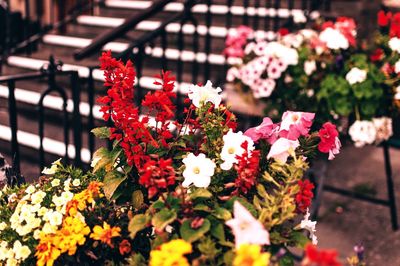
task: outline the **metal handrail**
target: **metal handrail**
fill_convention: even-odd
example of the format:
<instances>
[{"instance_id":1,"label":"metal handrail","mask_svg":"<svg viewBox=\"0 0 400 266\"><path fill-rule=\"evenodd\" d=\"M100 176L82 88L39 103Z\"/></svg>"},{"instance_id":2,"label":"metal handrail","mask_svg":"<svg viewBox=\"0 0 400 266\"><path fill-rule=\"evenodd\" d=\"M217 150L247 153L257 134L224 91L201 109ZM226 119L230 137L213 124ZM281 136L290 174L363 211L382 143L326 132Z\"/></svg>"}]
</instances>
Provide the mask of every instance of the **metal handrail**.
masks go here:
<instances>
[{"instance_id":1,"label":"metal handrail","mask_svg":"<svg viewBox=\"0 0 400 266\"><path fill-rule=\"evenodd\" d=\"M158 0L149 7L142 12L134 15L129 18L122 24L115 28L109 30L102 34L98 36L87 46L75 52L74 57L76 60L80 60L97 52L106 44L114 40L123 36L129 31L133 29L141 22L153 16L162 11L164 7L168 4L174 0Z\"/></svg>"}]
</instances>

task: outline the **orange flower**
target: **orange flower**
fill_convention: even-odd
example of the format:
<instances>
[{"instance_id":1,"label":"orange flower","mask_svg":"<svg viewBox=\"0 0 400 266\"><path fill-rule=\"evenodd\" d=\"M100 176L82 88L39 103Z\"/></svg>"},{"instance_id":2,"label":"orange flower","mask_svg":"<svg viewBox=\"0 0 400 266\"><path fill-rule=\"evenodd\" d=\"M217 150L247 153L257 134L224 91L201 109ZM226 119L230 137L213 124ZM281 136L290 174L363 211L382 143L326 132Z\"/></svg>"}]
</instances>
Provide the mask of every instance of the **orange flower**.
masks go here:
<instances>
[{"instance_id":1,"label":"orange flower","mask_svg":"<svg viewBox=\"0 0 400 266\"><path fill-rule=\"evenodd\" d=\"M119 244L119 251L121 255L129 254L131 251L131 245L129 241L125 239Z\"/></svg>"},{"instance_id":2,"label":"orange flower","mask_svg":"<svg viewBox=\"0 0 400 266\"><path fill-rule=\"evenodd\" d=\"M105 243L111 247L112 249L114 246L111 241L113 237L117 237L121 235L120 234L121 228L117 227L110 227L110 225L105 222L104 222L102 227L98 225L97 225L93 228L93 232L90 236L92 239L101 241L101 242Z\"/></svg>"},{"instance_id":3,"label":"orange flower","mask_svg":"<svg viewBox=\"0 0 400 266\"><path fill-rule=\"evenodd\" d=\"M59 257L61 253L60 250L53 245L54 238L52 236L48 237L44 236L45 237L42 237L40 242L36 248L36 252L35 255L37 258L37 266L42 266L46 265L47 266L51 266L53 265L55 260Z\"/></svg>"}]
</instances>

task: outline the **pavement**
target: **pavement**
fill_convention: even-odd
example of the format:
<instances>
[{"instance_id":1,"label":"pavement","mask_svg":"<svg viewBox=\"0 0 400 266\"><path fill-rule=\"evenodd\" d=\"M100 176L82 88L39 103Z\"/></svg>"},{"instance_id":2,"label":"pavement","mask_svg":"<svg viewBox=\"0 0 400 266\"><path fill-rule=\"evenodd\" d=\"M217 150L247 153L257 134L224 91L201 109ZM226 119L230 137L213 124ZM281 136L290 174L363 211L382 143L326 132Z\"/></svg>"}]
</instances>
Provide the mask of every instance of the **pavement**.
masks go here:
<instances>
[{"instance_id":1,"label":"pavement","mask_svg":"<svg viewBox=\"0 0 400 266\"><path fill-rule=\"evenodd\" d=\"M353 254L353 246L360 243L364 245L367 265L372 266L400 266L400 230L394 232L391 227L389 208L365 202L324 191L317 226L320 248L334 248L339 252L341 261L345 262L347 257ZM383 152L382 148L371 146L360 148L356 148L352 146L346 146L335 160L329 163L327 174L327 183L331 185L360 192L382 198L387 197ZM400 150L391 149L390 153L392 161L393 175L397 199L397 210L400 215Z\"/></svg>"}]
</instances>

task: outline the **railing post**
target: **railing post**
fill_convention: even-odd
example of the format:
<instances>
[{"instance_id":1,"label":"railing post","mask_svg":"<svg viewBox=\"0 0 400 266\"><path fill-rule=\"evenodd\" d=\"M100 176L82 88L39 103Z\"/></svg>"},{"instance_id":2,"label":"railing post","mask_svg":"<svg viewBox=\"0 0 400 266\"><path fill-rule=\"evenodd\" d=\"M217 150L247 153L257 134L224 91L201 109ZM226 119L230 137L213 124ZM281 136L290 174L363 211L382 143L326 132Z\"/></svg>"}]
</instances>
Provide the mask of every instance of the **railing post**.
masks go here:
<instances>
[{"instance_id":1,"label":"railing post","mask_svg":"<svg viewBox=\"0 0 400 266\"><path fill-rule=\"evenodd\" d=\"M74 162L75 166L80 167L82 166L81 152L82 148L82 128L80 110L80 94L79 77L78 72L72 72L71 75L71 83L73 103L73 114L72 118L73 124L73 135L75 150L75 160Z\"/></svg>"},{"instance_id":2,"label":"railing post","mask_svg":"<svg viewBox=\"0 0 400 266\"><path fill-rule=\"evenodd\" d=\"M17 136L17 132L18 128L17 123L17 109L15 95L15 81L13 80L9 80L8 82L9 96L8 95L9 118L11 133L11 154L13 155L14 159L14 163L17 171L19 172L20 166L20 158L18 141Z\"/></svg>"},{"instance_id":3,"label":"railing post","mask_svg":"<svg viewBox=\"0 0 400 266\"><path fill-rule=\"evenodd\" d=\"M95 70L91 67L89 68L88 87L88 100L89 106L88 127L91 131L94 127L93 106L94 108L94 89L93 70ZM89 133L88 135L89 149L91 158L93 156L95 143L94 142L95 139L93 134Z\"/></svg>"},{"instance_id":4,"label":"railing post","mask_svg":"<svg viewBox=\"0 0 400 266\"><path fill-rule=\"evenodd\" d=\"M387 185L388 199L391 217L392 227L393 230L398 230L398 223L397 216L396 201L394 187L392 173L391 162L390 158L389 147L386 141L383 145L384 156L385 168Z\"/></svg>"}]
</instances>

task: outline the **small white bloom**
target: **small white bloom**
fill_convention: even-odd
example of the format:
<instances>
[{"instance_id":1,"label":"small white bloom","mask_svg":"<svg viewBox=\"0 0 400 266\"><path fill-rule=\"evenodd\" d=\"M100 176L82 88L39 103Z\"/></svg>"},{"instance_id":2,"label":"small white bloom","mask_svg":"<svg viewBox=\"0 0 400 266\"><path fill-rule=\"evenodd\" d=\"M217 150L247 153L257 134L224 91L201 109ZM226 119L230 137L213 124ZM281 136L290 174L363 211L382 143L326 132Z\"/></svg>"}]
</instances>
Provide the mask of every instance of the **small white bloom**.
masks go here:
<instances>
[{"instance_id":1,"label":"small white bloom","mask_svg":"<svg viewBox=\"0 0 400 266\"><path fill-rule=\"evenodd\" d=\"M294 11L292 12L293 18L294 23L298 24L301 23L306 23L307 21L307 20L306 16L305 16L303 11L295 12Z\"/></svg>"},{"instance_id":2,"label":"small white bloom","mask_svg":"<svg viewBox=\"0 0 400 266\"><path fill-rule=\"evenodd\" d=\"M11 193L13 194L9 195L8 200L8 202L12 202L11 203L17 200L18 198L17 194L15 193Z\"/></svg>"},{"instance_id":3,"label":"small white bloom","mask_svg":"<svg viewBox=\"0 0 400 266\"><path fill-rule=\"evenodd\" d=\"M247 140L247 147L249 154L254 148L254 143L252 139L240 132L234 133L231 128L228 133L223 136L224 145L221 152L221 158L224 162L220 165L221 169L226 170L231 169L234 163L237 163L237 156L241 156L245 151L241 145Z\"/></svg>"},{"instance_id":4,"label":"small white bloom","mask_svg":"<svg viewBox=\"0 0 400 266\"><path fill-rule=\"evenodd\" d=\"M304 72L305 72L307 76L309 76L314 72L315 72L317 68L316 63L314 60L308 60L304 62Z\"/></svg>"},{"instance_id":5,"label":"small white bloom","mask_svg":"<svg viewBox=\"0 0 400 266\"><path fill-rule=\"evenodd\" d=\"M72 183L73 186L79 186L81 184L79 179L74 179Z\"/></svg>"},{"instance_id":6,"label":"small white bloom","mask_svg":"<svg viewBox=\"0 0 400 266\"><path fill-rule=\"evenodd\" d=\"M90 165L93 169L101 159L101 157L99 156L97 157L93 157L92 162L91 160L91 165Z\"/></svg>"},{"instance_id":7,"label":"small white bloom","mask_svg":"<svg viewBox=\"0 0 400 266\"><path fill-rule=\"evenodd\" d=\"M393 132L392 119L388 117L382 117L378 118L373 118L373 123L376 129L376 138L375 142L378 144L389 139L393 134Z\"/></svg>"},{"instance_id":8,"label":"small white bloom","mask_svg":"<svg viewBox=\"0 0 400 266\"><path fill-rule=\"evenodd\" d=\"M46 195L46 193L42 191L38 191L33 194L32 194L31 198L31 202L33 205L38 204L40 204L43 200Z\"/></svg>"},{"instance_id":9,"label":"small white bloom","mask_svg":"<svg viewBox=\"0 0 400 266\"><path fill-rule=\"evenodd\" d=\"M278 162L283 164L286 163L288 157L293 153L294 153L295 149L300 145L298 140L291 140L284 138L279 138L278 140L274 142L267 156L267 159L273 158Z\"/></svg>"},{"instance_id":10,"label":"small white bloom","mask_svg":"<svg viewBox=\"0 0 400 266\"><path fill-rule=\"evenodd\" d=\"M188 95L189 99L191 99L193 104L198 108L205 104L205 103L210 102L214 104L217 109L222 100L222 96L218 94L222 91L220 87L214 88L213 89L211 81L207 81L206 85L204 86L192 85L189 87L189 91Z\"/></svg>"},{"instance_id":11,"label":"small white bloom","mask_svg":"<svg viewBox=\"0 0 400 266\"><path fill-rule=\"evenodd\" d=\"M400 73L400 60L398 60L395 64L395 70L394 68L395 72L396 73L398 73L396 74Z\"/></svg>"},{"instance_id":12,"label":"small white bloom","mask_svg":"<svg viewBox=\"0 0 400 266\"><path fill-rule=\"evenodd\" d=\"M205 154L201 153L197 156L191 153L181 161L185 164L185 169L183 173L183 177L185 178L184 182L181 184L185 187L189 187L192 183L197 187L204 187L202 188L208 187L211 181L211 178L214 174L215 168L216 166L214 162L205 156Z\"/></svg>"},{"instance_id":13,"label":"small white bloom","mask_svg":"<svg viewBox=\"0 0 400 266\"><path fill-rule=\"evenodd\" d=\"M366 80L367 76L367 72L366 70L362 70L356 67L353 67L346 75L346 80L350 83L348 84L353 85L357 83L361 83Z\"/></svg>"},{"instance_id":14,"label":"small white bloom","mask_svg":"<svg viewBox=\"0 0 400 266\"><path fill-rule=\"evenodd\" d=\"M61 164L61 158L53 162L50 168L46 168L46 166L43 170L42 173L48 175L52 175L56 173L58 169L58 168Z\"/></svg>"},{"instance_id":15,"label":"small white bloom","mask_svg":"<svg viewBox=\"0 0 400 266\"><path fill-rule=\"evenodd\" d=\"M20 241L16 240L18 241L15 241L13 247L13 251L15 254L15 259L20 260L24 260L29 257L29 256L31 253L30 248L29 250L28 246L22 245Z\"/></svg>"},{"instance_id":16,"label":"small white bloom","mask_svg":"<svg viewBox=\"0 0 400 266\"><path fill-rule=\"evenodd\" d=\"M316 231L316 221L312 221L308 218L310 217L309 209L307 209L307 213L305 215L303 220L301 221L300 226L301 228L306 230L309 231L310 235L310 239L312 240L312 244L315 245L319 244L318 243L317 236L315 235Z\"/></svg>"},{"instance_id":17,"label":"small white bloom","mask_svg":"<svg viewBox=\"0 0 400 266\"><path fill-rule=\"evenodd\" d=\"M55 187L60 185L60 179L53 179L51 182L52 187Z\"/></svg>"},{"instance_id":18,"label":"small white bloom","mask_svg":"<svg viewBox=\"0 0 400 266\"><path fill-rule=\"evenodd\" d=\"M335 49L333 50L342 49L348 49L349 47L349 43L345 36L338 30L329 27L324 30L320 33L319 38L322 42L324 42L329 49Z\"/></svg>"},{"instance_id":19,"label":"small white bloom","mask_svg":"<svg viewBox=\"0 0 400 266\"><path fill-rule=\"evenodd\" d=\"M53 212L52 212L49 217L49 221L50 225L55 226L61 225L63 216L60 212L55 212L57 211Z\"/></svg>"},{"instance_id":20,"label":"small white bloom","mask_svg":"<svg viewBox=\"0 0 400 266\"><path fill-rule=\"evenodd\" d=\"M36 189L35 188L33 185L30 185L30 186L26 188L25 193L30 194L34 193Z\"/></svg>"},{"instance_id":21,"label":"small white bloom","mask_svg":"<svg viewBox=\"0 0 400 266\"><path fill-rule=\"evenodd\" d=\"M0 225L0 232L7 228L7 224L5 222L1 222Z\"/></svg>"},{"instance_id":22,"label":"small white bloom","mask_svg":"<svg viewBox=\"0 0 400 266\"><path fill-rule=\"evenodd\" d=\"M375 142L376 136L376 129L374 124L372 121L368 121L364 120L364 121L357 120L350 126L349 130L349 134L354 142L356 147L362 147L367 144L371 144Z\"/></svg>"},{"instance_id":23,"label":"small white bloom","mask_svg":"<svg viewBox=\"0 0 400 266\"><path fill-rule=\"evenodd\" d=\"M390 39L388 43L390 48L394 51L398 53L400 53L400 38L394 37Z\"/></svg>"},{"instance_id":24,"label":"small white bloom","mask_svg":"<svg viewBox=\"0 0 400 266\"><path fill-rule=\"evenodd\" d=\"M396 86L394 98L396 100L400 100L400 86L398 86L397 88Z\"/></svg>"},{"instance_id":25,"label":"small white bloom","mask_svg":"<svg viewBox=\"0 0 400 266\"><path fill-rule=\"evenodd\" d=\"M65 182L64 180L64 189L65 191L69 191L70 190L71 180L69 177Z\"/></svg>"}]
</instances>

